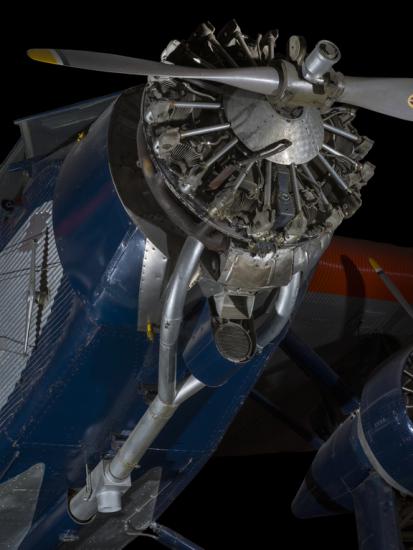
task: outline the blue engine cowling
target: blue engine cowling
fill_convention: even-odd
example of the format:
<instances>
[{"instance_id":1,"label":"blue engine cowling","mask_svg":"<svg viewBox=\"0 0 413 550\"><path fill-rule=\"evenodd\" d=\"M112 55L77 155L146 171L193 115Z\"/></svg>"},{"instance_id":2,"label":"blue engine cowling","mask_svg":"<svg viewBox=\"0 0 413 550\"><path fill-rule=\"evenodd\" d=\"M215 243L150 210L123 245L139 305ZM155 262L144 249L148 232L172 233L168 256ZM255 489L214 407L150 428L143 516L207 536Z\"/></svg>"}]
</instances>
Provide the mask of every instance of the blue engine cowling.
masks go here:
<instances>
[{"instance_id":1,"label":"blue engine cowling","mask_svg":"<svg viewBox=\"0 0 413 550\"><path fill-rule=\"evenodd\" d=\"M363 390L360 409L341 424L325 444L319 450L292 504L293 513L298 517L305 518L330 515L354 510L355 493L372 474L378 476L384 484L404 494L413 495L413 425L408 414L406 399L403 389L403 378L405 369L410 365L413 348L409 347L385 362L368 382Z\"/></svg>"}]
</instances>

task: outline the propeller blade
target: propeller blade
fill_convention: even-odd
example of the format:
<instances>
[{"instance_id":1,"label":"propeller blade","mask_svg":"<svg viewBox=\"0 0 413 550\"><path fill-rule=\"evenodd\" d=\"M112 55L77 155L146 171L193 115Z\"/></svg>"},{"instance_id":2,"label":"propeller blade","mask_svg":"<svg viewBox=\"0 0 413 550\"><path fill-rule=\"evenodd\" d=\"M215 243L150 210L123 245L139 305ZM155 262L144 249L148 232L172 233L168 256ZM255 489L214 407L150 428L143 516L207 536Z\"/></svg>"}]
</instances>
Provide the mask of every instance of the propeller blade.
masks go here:
<instances>
[{"instance_id":1,"label":"propeller blade","mask_svg":"<svg viewBox=\"0 0 413 550\"><path fill-rule=\"evenodd\" d=\"M413 121L413 79L403 78L375 78L353 77L344 77L344 91L338 99L338 101L360 107L394 117L409 121Z\"/></svg>"},{"instance_id":2,"label":"propeller blade","mask_svg":"<svg viewBox=\"0 0 413 550\"><path fill-rule=\"evenodd\" d=\"M371 266L381 279L389 291L404 310L412 319L413 317L413 309L412 307L403 295L397 286L378 263L374 258L369 258L369 262Z\"/></svg>"},{"instance_id":3,"label":"propeller blade","mask_svg":"<svg viewBox=\"0 0 413 550\"><path fill-rule=\"evenodd\" d=\"M209 69L190 67L186 67L105 53L71 50L37 49L30 49L27 53L30 58L36 61L84 69L104 72L146 76L156 76L178 78L185 78L215 81L248 91L268 95L274 94L277 90L279 85L278 71L271 67L255 67L220 69Z\"/></svg>"}]
</instances>

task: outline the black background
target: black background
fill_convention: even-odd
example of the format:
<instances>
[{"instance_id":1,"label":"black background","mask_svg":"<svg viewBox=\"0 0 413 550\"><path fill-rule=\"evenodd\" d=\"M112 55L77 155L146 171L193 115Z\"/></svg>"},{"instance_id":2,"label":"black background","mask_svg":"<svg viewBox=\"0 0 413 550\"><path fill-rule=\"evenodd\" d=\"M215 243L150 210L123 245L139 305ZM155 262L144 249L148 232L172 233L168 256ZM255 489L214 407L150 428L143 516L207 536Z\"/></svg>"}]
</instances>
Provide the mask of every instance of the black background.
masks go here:
<instances>
[{"instance_id":1,"label":"black background","mask_svg":"<svg viewBox=\"0 0 413 550\"><path fill-rule=\"evenodd\" d=\"M340 47L343 56L337 68L345 74L357 76L413 76L412 16L407 4L388 3L384 5L356 3L308 4L304 7L295 2L274 3L252 2L245 6L206 2L158 4L153 1L144 6L140 2L101 4L88 11L87 4L41 4L28 11L26 7L9 5L2 22L0 41L2 56L1 89L1 129L0 156L4 157L18 138L18 129L11 123L14 119L126 88L144 80L133 77L97 73L38 64L26 59L25 50L39 47L85 49L110 52L157 60L161 51L172 38L186 38L201 21L209 20L219 29L228 19L235 18L246 34L254 35L272 28L280 29L279 49L283 50L290 34L304 34L311 48L319 39L330 39ZM288 508L311 462L311 455L285 455L245 458L214 458L161 518L161 522L179 531L207 549L234 548L272 548L281 549L315 547L319 549L357 548L354 521L349 517L300 521L294 519ZM377 142L368 159L376 166L376 174L363 192L363 206L355 216L340 227L338 234L408 246L412 245L411 177L413 124L366 111L360 111L355 122L359 131ZM134 544L140 548L158 547L148 539L140 539Z\"/></svg>"}]
</instances>

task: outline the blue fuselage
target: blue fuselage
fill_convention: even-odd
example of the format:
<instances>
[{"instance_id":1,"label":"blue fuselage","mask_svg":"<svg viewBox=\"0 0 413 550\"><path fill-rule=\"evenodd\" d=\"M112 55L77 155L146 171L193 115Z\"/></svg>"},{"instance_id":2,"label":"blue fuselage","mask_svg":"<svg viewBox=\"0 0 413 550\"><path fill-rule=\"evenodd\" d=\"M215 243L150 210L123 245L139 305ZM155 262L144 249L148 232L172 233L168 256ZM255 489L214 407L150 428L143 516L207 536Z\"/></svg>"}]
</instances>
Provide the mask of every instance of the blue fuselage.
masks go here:
<instances>
[{"instance_id":1,"label":"blue fuselage","mask_svg":"<svg viewBox=\"0 0 413 550\"><path fill-rule=\"evenodd\" d=\"M56 246L62 273L45 323L38 331L26 363L0 412L0 483L4 482L27 470L35 464L44 464L44 475L31 528L20 548L54 548L70 533L75 535L82 527L73 521L67 512L68 493L85 485L85 467L93 468L103 456L111 457L147 408L156 388L158 360L158 337L152 342L145 333L137 331L139 281L146 238L141 229L132 222L120 200L112 177L108 156L108 129L112 108L112 104L92 125L86 138L74 144L63 160L44 159L33 163L31 180L23 196L23 205L18 218L10 217L1 229L1 250L5 250L16 233L43 204L51 205L51 216L48 234L49 246ZM178 357L178 381L190 374L212 369L222 374L214 377L214 387L207 387L182 406L142 459L133 476L136 481L157 472L158 489L144 506L152 508L151 515L155 520L192 479L213 453L231 422L257 380L275 344L267 347L264 352L237 368L218 354L213 339L205 299L200 298L187 313L184 321Z\"/></svg>"}]
</instances>

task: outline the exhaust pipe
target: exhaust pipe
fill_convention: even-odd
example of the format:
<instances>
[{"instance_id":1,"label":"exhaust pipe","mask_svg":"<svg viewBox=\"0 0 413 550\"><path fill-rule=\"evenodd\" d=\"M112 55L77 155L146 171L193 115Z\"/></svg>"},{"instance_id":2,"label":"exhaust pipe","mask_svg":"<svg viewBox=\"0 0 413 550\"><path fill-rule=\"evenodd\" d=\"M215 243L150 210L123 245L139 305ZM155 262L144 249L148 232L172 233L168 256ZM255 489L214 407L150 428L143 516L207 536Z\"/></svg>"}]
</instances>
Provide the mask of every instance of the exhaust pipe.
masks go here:
<instances>
[{"instance_id":1,"label":"exhaust pipe","mask_svg":"<svg viewBox=\"0 0 413 550\"><path fill-rule=\"evenodd\" d=\"M202 389L205 385L191 374L177 391L176 384L176 367L177 343L183 317L183 312L188 286L198 266L204 247L202 243L193 237L187 237L180 254L166 291L166 298L162 314L159 359L158 393L127 439L112 460L102 460L91 473L87 483L69 502L69 511L74 520L81 523L90 521L97 512L110 513L120 511L122 507L121 500L122 496L131 486L131 473L147 450L182 403Z\"/></svg>"}]
</instances>

